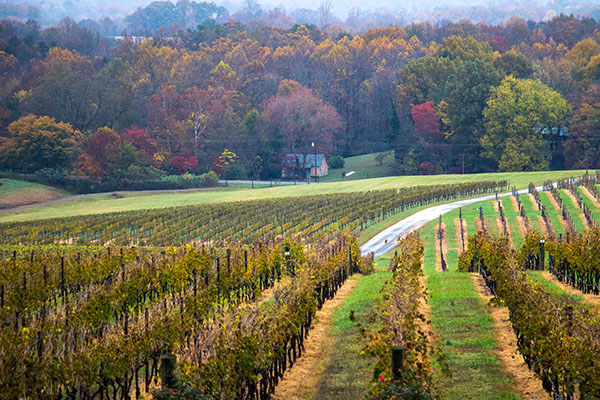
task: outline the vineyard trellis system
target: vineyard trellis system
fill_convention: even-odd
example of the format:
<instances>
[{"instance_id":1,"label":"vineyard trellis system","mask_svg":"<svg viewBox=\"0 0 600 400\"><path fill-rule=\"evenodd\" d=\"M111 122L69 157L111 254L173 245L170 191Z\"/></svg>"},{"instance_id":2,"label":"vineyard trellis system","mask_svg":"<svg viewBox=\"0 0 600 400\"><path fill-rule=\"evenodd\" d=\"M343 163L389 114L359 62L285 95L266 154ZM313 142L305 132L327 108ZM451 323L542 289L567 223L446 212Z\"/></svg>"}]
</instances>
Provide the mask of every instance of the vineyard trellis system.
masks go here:
<instances>
[{"instance_id":1,"label":"vineyard trellis system","mask_svg":"<svg viewBox=\"0 0 600 400\"><path fill-rule=\"evenodd\" d=\"M313 242L339 230L359 231L390 216L411 208L439 202L501 190L506 187L506 181L468 183L452 185L427 186L366 192L344 193L263 200L235 202L82 216L35 221L0 224L0 240L6 244L87 244L128 246L133 245L167 246L194 242L223 241L247 243L297 236Z\"/></svg>"},{"instance_id":2,"label":"vineyard trellis system","mask_svg":"<svg viewBox=\"0 0 600 400\"><path fill-rule=\"evenodd\" d=\"M4 304L0 312L0 398L128 399L139 396L143 387L147 392L153 379L169 386L169 378L157 373L176 353L180 372L210 397L267 400L286 369L300 355L316 309L334 294L348 276L361 268L360 252L354 239L342 236L333 241L321 243L312 250L290 242L250 249L231 247L224 249L195 248L191 246L161 249L126 249L122 252L91 252L84 255L75 247L63 255L33 256L34 263L11 257L3 259L3 273ZM275 291L273 302L256 302L261 289L269 288L283 276L291 281ZM59 259L61 268L46 268L46 261ZM12 278L26 276L21 285Z\"/></svg>"},{"instance_id":3,"label":"vineyard trellis system","mask_svg":"<svg viewBox=\"0 0 600 400\"><path fill-rule=\"evenodd\" d=\"M530 281L525 273L527 254L535 253L539 244L539 234L532 233L524 240L522 248L517 251L511 249L507 238L495 237L480 232L469 238L468 251L459 256L459 268L464 271L470 270L480 272L491 292L501 299L508 308L510 320L517 337L517 345L527 364L541 379L544 388L556 399L572 400L576 391L584 399L598 398L600 394L600 384L597 379L600 369L600 361L597 356L600 349L600 318L596 310L587 305L579 303L566 296L552 295L541 286Z\"/></svg>"},{"instance_id":4,"label":"vineyard trellis system","mask_svg":"<svg viewBox=\"0 0 600 400\"><path fill-rule=\"evenodd\" d=\"M399 248L391 262L393 276L386 286L386 297L379 305L379 317L382 325L377 331L370 334L365 351L377 360L373 373L373 381L369 397L374 400L384 400L394 398L409 398L415 391L434 398L435 390L433 383L430 359L439 353L439 349L429 342L429 332L426 332L427 320L420 310L420 303L426 301L426 291L422 284L423 271L422 266L422 259L424 252L424 245L417 232L406 236L401 240ZM396 363L389 349L401 349L402 359L402 371L393 369Z\"/></svg>"},{"instance_id":5,"label":"vineyard trellis system","mask_svg":"<svg viewBox=\"0 0 600 400\"><path fill-rule=\"evenodd\" d=\"M300 356L315 312L362 263L358 246L352 234L404 209L502 189L507 183L480 182L465 184L241 202L87 216L0 225L2 244L0 255L0 398L81 399L128 399L174 383L168 370L178 369L179 380L208 398L267 400L287 368ZM260 294L273 286L282 280L267 300L261 300Z\"/></svg>"}]
</instances>

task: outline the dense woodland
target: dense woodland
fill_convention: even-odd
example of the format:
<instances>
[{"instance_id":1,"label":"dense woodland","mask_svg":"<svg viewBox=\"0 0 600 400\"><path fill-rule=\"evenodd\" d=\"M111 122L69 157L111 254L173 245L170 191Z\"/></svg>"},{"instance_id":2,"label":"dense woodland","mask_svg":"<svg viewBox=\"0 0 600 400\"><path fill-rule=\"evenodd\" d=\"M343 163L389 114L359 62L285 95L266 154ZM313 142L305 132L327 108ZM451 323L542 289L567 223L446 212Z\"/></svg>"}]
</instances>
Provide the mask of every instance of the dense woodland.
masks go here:
<instances>
[{"instance_id":1,"label":"dense woodland","mask_svg":"<svg viewBox=\"0 0 600 400\"><path fill-rule=\"evenodd\" d=\"M394 148L398 174L419 174L599 167L600 85L600 38L595 20L562 15L540 24L515 17L498 26L466 21L434 25L427 23L375 29L353 36L338 29L322 30L311 24L285 29L208 21L193 28L141 41L138 37L121 40L107 38L66 18L59 25L44 29L37 23L0 20L0 130L4 131L0 152L3 169L31 173L40 171L47 176L72 175L94 182L138 182L186 172L201 174L211 170L227 178L274 178L280 176L280 160L283 153L315 150L328 154L355 155Z\"/></svg>"}]
</instances>

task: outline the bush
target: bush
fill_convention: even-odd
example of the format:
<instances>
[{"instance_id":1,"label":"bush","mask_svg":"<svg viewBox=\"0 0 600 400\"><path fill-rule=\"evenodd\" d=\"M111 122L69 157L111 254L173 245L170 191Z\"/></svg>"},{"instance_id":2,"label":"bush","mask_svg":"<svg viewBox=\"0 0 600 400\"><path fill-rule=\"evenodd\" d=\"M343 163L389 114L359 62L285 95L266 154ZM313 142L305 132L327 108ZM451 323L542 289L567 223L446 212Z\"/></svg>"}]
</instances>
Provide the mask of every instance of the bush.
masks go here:
<instances>
[{"instance_id":1,"label":"bush","mask_svg":"<svg viewBox=\"0 0 600 400\"><path fill-rule=\"evenodd\" d=\"M362 257L362 264L360 268L360 272L365 275L369 275L375 271L374 257L374 253L372 252Z\"/></svg>"},{"instance_id":2,"label":"bush","mask_svg":"<svg viewBox=\"0 0 600 400\"><path fill-rule=\"evenodd\" d=\"M328 161L329 167L333 169L342 168L344 167L345 163L345 162L344 158L340 155L335 155L328 159Z\"/></svg>"},{"instance_id":3,"label":"bush","mask_svg":"<svg viewBox=\"0 0 600 400\"><path fill-rule=\"evenodd\" d=\"M203 174L204 178L204 185L207 186L213 186L217 185L219 180L218 175L212 170L207 173Z\"/></svg>"},{"instance_id":4,"label":"bush","mask_svg":"<svg viewBox=\"0 0 600 400\"><path fill-rule=\"evenodd\" d=\"M228 180L243 179L247 179L247 173L245 168L243 164L236 162L237 163L230 164L226 167L223 173L223 178Z\"/></svg>"}]
</instances>

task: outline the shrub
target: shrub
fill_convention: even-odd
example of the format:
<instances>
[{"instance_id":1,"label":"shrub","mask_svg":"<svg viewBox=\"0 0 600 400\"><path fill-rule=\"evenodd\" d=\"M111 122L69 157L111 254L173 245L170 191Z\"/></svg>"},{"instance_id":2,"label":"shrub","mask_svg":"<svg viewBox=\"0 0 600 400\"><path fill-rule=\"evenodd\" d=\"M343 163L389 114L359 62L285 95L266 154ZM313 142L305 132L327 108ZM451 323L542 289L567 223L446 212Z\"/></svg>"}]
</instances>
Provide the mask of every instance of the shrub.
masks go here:
<instances>
[{"instance_id":1,"label":"shrub","mask_svg":"<svg viewBox=\"0 0 600 400\"><path fill-rule=\"evenodd\" d=\"M204 178L204 186L213 186L217 185L219 180L218 175L212 170L207 173L202 175Z\"/></svg>"},{"instance_id":2,"label":"shrub","mask_svg":"<svg viewBox=\"0 0 600 400\"><path fill-rule=\"evenodd\" d=\"M225 169L223 173L223 178L231 180L238 179L247 179L247 173L244 165L238 162L238 163L229 164Z\"/></svg>"},{"instance_id":3,"label":"shrub","mask_svg":"<svg viewBox=\"0 0 600 400\"><path fill-rule=\"evenodd\" d=\"M344 158L340 155L335 155L331 157L330 157L328 161L329 167L333 169L339 168L343 168L345 164L345 162Z\"/></svg>"}]
</instances>

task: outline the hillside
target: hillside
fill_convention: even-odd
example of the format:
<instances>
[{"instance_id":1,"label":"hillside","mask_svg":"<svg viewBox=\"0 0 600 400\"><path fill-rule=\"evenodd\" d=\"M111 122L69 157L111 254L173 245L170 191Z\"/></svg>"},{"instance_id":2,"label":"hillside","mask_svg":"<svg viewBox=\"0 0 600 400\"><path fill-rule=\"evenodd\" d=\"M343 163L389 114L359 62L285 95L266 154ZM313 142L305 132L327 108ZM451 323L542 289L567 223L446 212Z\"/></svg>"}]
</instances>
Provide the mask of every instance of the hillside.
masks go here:
<instances>
[{"instance_id":1,"label":"hillside","mask_svg":"<svg viewBox=\"0 0 600 400\"><path fill-rule=\"evenodd\" d=\"M320 179L321 182L333 182L366 179L390 176L394 174L392 169L394 165L394 156L391 150L386 152L375 153L345 158L345 164L343 168L330 168L328 175ZM349 176L343 176L341 175L351 173Z\"/></svg>"},{"instance_id":2,"label":"hillside","mask_svg":"<svg viewBox=\"0 0 600 400\"><path fill-rule=\"evenodd\" d=\"M143 192L132 192L117 196L109 194L91 197L80 197L82 199L9 213L0 216L0 222L20 221L124 211L224 202L300 196L331 193L354 192L395 188L405 188L418 185L451 184L464 182L509 180L511 185L524 189L531 181L539 185L546 181L581 175L586 171L574 170L572 171L555 171L450 175L409 176L380 178L347 182L337 182L290 186L282 186L260 189L243 189L228 191L219 188L198 192L147 194Z\"/></svg>"},{"instance_id":3,"label":"hillside","mask_svg":"<svg viewBox=\"0 0 600 400\"><path fill-rule=\"evenodd\" d=\"M8 179L0 179L0 209L5 209L19 206L46 202L56 200L64 197L69 194L63 190L35 183L21 181Z\"/></svg>"}]
</instances>

